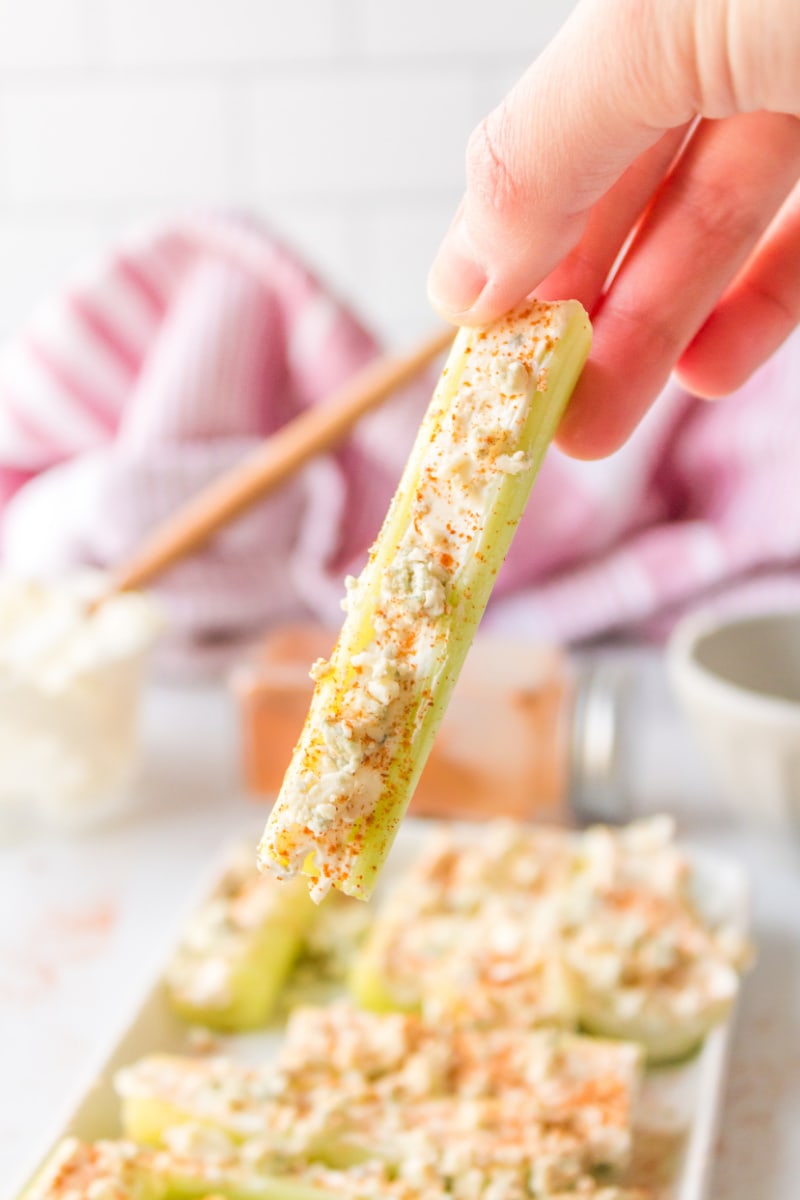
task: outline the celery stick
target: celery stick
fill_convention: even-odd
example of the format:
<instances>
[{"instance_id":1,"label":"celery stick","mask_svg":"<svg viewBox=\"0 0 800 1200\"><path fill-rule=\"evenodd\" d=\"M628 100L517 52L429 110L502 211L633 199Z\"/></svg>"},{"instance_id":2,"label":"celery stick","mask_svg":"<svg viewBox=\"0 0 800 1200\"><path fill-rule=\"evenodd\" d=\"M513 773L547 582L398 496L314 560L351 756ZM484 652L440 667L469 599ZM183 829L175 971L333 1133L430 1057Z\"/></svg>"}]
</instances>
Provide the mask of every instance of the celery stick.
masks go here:
<instances>
[{"instance_id":1,"label":"celery stick","mask_svg":"<svg viewBox=\"0 0 800 1200\"><path fill-rule=\"evenodd\" d=\"M262 1174L233 1159L209 1159L141 1149L129 1142L108 1141L91 1144L70 1138L62 1142L20 1200L74 1200L85 1197L113 1200L201 1200L212 1195L221 1200L324 1200L332 1194L330 1190L319 1188L298 1177Z\"/></svg>"},{"instance_id":2,"label":"celery stick","mask_svg":"<svg viewBox=\"0 0 800 1200\"><path fill-rule=\"evenodd\" d=\"M320 898L331 886L368 900L411 796L534 481L589 351L591 333L587 315L577 301L549 304L530 302L488 330L460 330L379 536L360 579L349 584L348 615L330 662L315 664L316 689L305 726L259 848L260 864L281 876L308 873L313 897Z\"/></svg>"},{"instance_id":3,"label":"celery stick","mask_svg":"<svg viewBox=\"0 0 800 1200\"><path fill-rule=\"evenodd\" d=\"M359 1006L374 1011L420 1011L430 1020L467 1027L555 1025L568 1028L576 1025L575 1005L561 961L560 939L553 927L556 899L573 871L574 837L564 831L535 829L505 820L483 825L480 838L471 838L450 827L431 838L383 902L352 965L348 983Z\"/></svg>"},{"instance_id":4,"label":"celery stick","mask_svg":"<svg viewBox=\"0 0 800 1200\"><path fill-rule=\"evenodd\" d=\"M118 1072L115 1078L115 1086L121 1101L121 1117L124 1135L137 1143L152 1146L162 1146L165 1132L178 1126L190 1123L198 1128L221 1132L234 1143L240 1143L266 1127L273 1102L269 1090L270 1073L223 1058L196 1059L174 1055L151 1055Z\"/></svg>"},{"instance_id":5,"label":"celery stick","mask_svg":"<svg viewBox=\"0 0 800 1200\"><path fill-rule=\"evenodd\" d=\"M253 1069L231 1061L156 1057L143 1060L118 1076L125 1136L158 1145L185 1146L184 1136L245 1151L256 1145L267 1170L280 1159L313 1160L339 1169L378 1160L397 1170L424 1145L426 1160L434 1164L457 1147L466 1164L514 1161L521 1169L535 1157L564 1152L582 1168L623 1165L630 1147L630 1115L641 1059L636 1047L589 1040L552 1031L446 1029L398 1013L377 1016L342 1005L298 1010L291 1019L284 1046L275 1064Z\"/></svg>"},{"instance_id":6,"label":"celery stick","mask_svg":"<svg viewBox=\"0 0 800 1200\"><path fill-rule=\"evenodd\" d=\"M185 1021L215 1029L235 1032L261 1027L270 1019L281 991L318 911L299 880L287 887L255 872L250 853L230 863L216 891L192 918L166 975L167 994L174 1010Z\"/></svg>"},{"instance_id":7,"label":"celery stick","mask_svg":"<svg viewBox=\"0 0 800 1200\"><path fill-rule=\"evenodd\" d=\"M166 1145L171 1130L189 1125L202 1134L223 1134L234 1147L258 1138L265 1149L311 1156L333 1167L344 1168L359 1164L376 1155L346 1113L330 1113L312 1087L287 1090L276 1085L278 1070L273 1064L255 1068L227 1058L196 1059L166 1055L151 1055L117 1073L115 1084L121 1103L121 1120L124 1136L137 1143L154 1147ZM316 1103L321 1113L319 1121L315 1120L313 1110Z\"/></svg>"}]
</instances>

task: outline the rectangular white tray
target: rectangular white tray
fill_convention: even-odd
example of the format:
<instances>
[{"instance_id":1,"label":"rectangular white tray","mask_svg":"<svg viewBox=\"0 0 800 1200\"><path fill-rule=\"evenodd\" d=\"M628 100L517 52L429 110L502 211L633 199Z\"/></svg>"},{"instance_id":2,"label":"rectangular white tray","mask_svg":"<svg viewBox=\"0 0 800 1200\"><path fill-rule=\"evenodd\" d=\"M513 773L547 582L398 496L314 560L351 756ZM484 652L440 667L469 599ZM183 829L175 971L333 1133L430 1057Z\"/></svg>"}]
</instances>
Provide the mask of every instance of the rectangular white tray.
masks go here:
<instances>
[{"instance_id":1,"label":"rectangular white tray","mask_svg":"<svg viewBox=\"0 0 800 1200\"><path fill-rule=\"evenodd\" d=\"M715 1137L718 1129L733 1015L708 1037L700 1053L687 1063L647 1073L642 1100L642 1122L653 1161L658 1165L666 1152L674 1162L668 1186L658 1193L660 1200L708 1200L710 1189ZM155 1052L192 1052L186 1026L177 1021L170 1011L161 985L162 963L152 985L139 1000L125 1028L101 1056L59 1127L46 1138L41 1152L9 1190L0 1191L1 1200L16 1200L59 1139L71 1135L89 1140L119 1135L118 1106L113 1087L114 1074L122 1067L144 1055ZM712 919L730 922L743 933L747 932L749 900L747 879L737 863L688 847L688 853L694 868L699 903ZM405 821L389 859L376 900L413 859L430 830L430 823L411 819ZM259 1061L273 1054L281 1035L277 1029L231 1038L214 1038L222 1052L246 1060ZM219 862L194 899L196 905L208 894L223 866Z\"/></svg>"}]
</instances>

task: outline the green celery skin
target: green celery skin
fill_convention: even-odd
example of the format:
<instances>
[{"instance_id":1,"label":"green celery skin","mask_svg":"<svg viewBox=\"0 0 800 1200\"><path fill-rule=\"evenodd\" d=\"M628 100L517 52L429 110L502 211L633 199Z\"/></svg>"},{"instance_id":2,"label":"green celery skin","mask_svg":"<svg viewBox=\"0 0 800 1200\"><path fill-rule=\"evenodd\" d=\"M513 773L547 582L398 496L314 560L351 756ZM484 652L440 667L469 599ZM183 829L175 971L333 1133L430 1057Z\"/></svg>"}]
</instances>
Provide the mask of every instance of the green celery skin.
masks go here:
<instances>
[{"instance_id":1,"label":"green celery skin","mask_svg":"<svg viewBox=\"0 0 800 1200\"><path fill-rule=\"evenodd\" d=\"M546 388L536 393L518 448L529 456L530 466L518 475L505 475L499 483L486 522L472 547L466 566L453 578L448 594L447 641L427 688L434 701L429 705L420 703L412 717L415 726L409 750L398 755L375 813L369 820L363 847L350 869L350 881L341 889L368 900L411 800L459 674L522 515L532 487L577 382L591 346L591 327L583 307L572 301L568 324L549 354L543 355L540 365L548 371ZM414 464L414 477L402 480L386 522L386 551L372 573L376 592L380 584L380 569L390 563L406 525L406 516L396 497L412 495L416 485L417 446L408 465ZM438 425L458 391L462 330L451 355L451 368L433 406L433 419ZM420 440L423 444L431 437L427 419Z\"/></svg>"},{"instance_id":2,"label":"green celery skin","mask_svg":"<svg viewBox=\"0 0 800 1200\"><path fill-rule=\"evenodd\" d=\"M561 332L536 363L547 372L545 388L536 392L520 439L513 449L528 455L529 467L518 474L505 474L495 483L485 525L472 544L467 564L455 574L448 589L448 613L443 627L434 670L420 683L418 699L405 714L406 737L402 738L375 811L351 830L351 852L345 869L333 878L333 886L360 899L369 899L429 754L437 730L535 480L590 350L592 326L580 303L569 301L546 307L559 310L563 321ZM300 747L318 722L346 690L354 677L350 659L368 646L373 638L372 614L378 608L382 577L392 562L408 525L412 502L419 483L422 459L426 448L458 401L460 381L473 331L459 331L445 371L436 390L359 586L360 609L346 620L330 663L330 670L316 690ZM283 811L280 796L260 848L262 859L285 868L280 832L271 847L268 834ZM306 869L313 876L316 868L312 862Z\"/></svg>"}]
</instances>

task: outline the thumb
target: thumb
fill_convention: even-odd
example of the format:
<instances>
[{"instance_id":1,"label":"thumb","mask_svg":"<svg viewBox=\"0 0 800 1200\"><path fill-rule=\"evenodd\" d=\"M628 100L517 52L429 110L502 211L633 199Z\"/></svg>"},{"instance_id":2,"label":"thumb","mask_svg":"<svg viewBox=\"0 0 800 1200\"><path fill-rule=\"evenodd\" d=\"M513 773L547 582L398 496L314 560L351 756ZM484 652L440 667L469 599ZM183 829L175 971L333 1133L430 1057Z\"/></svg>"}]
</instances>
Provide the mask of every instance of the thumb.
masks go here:
<instances>
[{"instance_id":1,"label":"thumb","mask_svg":"<svg viewBox=\"0 0 800 1200\"><path fill-rule=\"evenodd\" d=\"M583 0L557 36L500 105L478 126L467 145L467 191L428 277L430 301L446 318L463 323L485 323L499 316L527 296L578 241L591 209L637 157L669 129L685 124L698 110L699 99L691 82L696 3L653 0Z\"/></svg>"}]
</instances>

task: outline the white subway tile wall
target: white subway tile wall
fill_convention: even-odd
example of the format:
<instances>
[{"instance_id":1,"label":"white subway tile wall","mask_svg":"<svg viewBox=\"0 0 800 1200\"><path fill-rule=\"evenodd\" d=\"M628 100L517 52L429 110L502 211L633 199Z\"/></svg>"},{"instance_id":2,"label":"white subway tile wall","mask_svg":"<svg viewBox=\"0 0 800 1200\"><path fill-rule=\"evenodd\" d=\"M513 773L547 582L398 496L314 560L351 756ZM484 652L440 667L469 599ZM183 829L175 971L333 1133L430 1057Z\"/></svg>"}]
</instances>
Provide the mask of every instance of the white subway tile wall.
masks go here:
<instances>
[{"instance_id":1,"label":"white subway tile wall","mask_svg":"<svg viewBox=\"0 0 800 1200\"><path fill-rule=\"evenodd\" d=\"M204 207L233 207L258 213L301 251L389 342L401 345L432 323L425 297L426 269L462 190L464 145L470 129L539 52L574 6L573 0L206 0L0 0L0 337L14 331L37 301L76 264L138 220Z\"/></svg>"}]
</instances>

